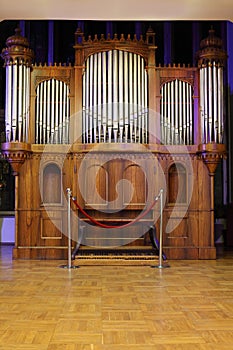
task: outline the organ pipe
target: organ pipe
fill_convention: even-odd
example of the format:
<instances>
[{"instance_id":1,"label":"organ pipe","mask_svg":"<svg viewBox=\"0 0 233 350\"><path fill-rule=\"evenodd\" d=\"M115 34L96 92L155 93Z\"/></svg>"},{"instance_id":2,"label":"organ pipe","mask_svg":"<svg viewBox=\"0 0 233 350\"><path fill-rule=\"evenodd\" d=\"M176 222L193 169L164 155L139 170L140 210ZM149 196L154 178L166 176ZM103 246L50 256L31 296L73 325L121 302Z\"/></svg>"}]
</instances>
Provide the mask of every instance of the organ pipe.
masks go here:
<instances>
[{"instance_id":1,"label":"organ pipe","mask_svg":"<svg viewBox=\"0 0 233 350\"><path fill-rule=\"evenodd\" d=\"M213 122L212 107L212 101L213 103L212 96L212 66L210 62L209 61L208 68L208 104L208 127L209 129L208 138L211 143L212 139L214 142L212 130L213 126Z\"/></svg>"},{"instance_id":2,"label":"organ pipe","mask_svg":"<svg viewBox=\"0 0 233 350\"><path fill-rule=\"evenodd\" d=\"M221 143L223 142L222 136L223 130L223 70L221 66L218 66L217 74L218 88L217 96L218 96L218 135L218 142Z\"/></svg>"},{"instance_id":3,"label":"organ pipe","mask_svg":"<svg viewBox=\"0 0 233 350\"><path fill-rule=\"evenodd\" d=\"M43 134L41 129L42 139L41 141L46 139L46 117L47 105L46 101L47 103L47 81L45 81L43 85L44 85L43 98L44 96L43 101L43 127L42 125L43 129Z\"/></svg>"},{"instance_id":4,"label":"organ pipe","mask_svg":"<svg viewBox=\"0 0 233 350\"><path fill-rule=\"evenodd\" d=\"M203 68L204 72L204 85L203 89L204 95L204 115L205 123L204 127L205 133L205 138L204 143L207 143L209 141L208 138L208 107L207 107L208 105L207 100L208 102L207 85L207 68L206 66Z\"/></svg>"},{"instance_id":5,"label":"organ pipe","mask_svg":"<svg viewBox=\"0 0 233 350\"><path fill-rule=\"evenodd\" d=\"M203 73L204 75L203 69L201 66L200 73L200 109L201 127L201 139L203 143L204 141L205 135L204 124L205 126L204 117L204 84L204 80Z\"/></svg>"},{"instance_id":6,"label":"organ pipe","mask_svg":"<svg viewBox=\"0 0 233 350\"><path fill-rule=\"evenodd\" d=\"M218 138L218 123L217 110L218 96L217 81L217 77L216 64L217 63L213 62L213 71L212 69L213 75L213 116L214 124L213 122L214 128L214 141L217 142Z\"/></svg>"}]
</instances>

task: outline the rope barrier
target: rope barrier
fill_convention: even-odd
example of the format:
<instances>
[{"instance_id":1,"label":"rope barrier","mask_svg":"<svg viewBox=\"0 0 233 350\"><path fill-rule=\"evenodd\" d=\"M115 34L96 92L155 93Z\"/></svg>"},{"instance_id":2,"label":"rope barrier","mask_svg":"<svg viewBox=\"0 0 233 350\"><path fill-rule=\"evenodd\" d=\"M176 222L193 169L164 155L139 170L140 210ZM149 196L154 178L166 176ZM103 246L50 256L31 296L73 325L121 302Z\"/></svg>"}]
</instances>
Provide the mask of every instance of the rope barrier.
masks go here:
<instances>
[{"instance_id":1,"label":"rope barrier","mask_svg":"<svg viewBox=\"0 0 233 350\"><path fill-rule=\"evenodd\" d=\"M127 227L137 222L147 215L151 210L154 206L158 200L160 196L160 194L159 194L148 208L143 212L136 218L130 222L126 224L117 226L113 225L109 225L102 223L91 216L80 206L74 197L72 197L72 199L77 208L82 212L82 214L86 217L93 223L100 227L104 228L108 228L108 229L112 228L116 228L118 229Z\"/></svg>"}]
</instances>

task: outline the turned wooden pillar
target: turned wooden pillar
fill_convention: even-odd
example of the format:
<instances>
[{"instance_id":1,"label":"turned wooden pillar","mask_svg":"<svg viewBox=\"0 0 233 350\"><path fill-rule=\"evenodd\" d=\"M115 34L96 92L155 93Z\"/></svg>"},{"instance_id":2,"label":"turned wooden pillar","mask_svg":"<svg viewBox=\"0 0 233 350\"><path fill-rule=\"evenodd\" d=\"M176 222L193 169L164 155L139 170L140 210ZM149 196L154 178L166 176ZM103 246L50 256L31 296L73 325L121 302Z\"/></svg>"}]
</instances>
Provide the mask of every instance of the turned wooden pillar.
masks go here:
<instances>
[{"instance_id":1,"label":"turned wooden pillar","mask_svg":"<svg viewBox=\"0 0 233 350\"><path fill-rule=\"evenodd\" d=\"M209 143L207 144L203 144L199 145L198 152L199 156L207 167L209 173L210 179L210 222L211 242L211 246L214 246L214 177L216 169L221 160L222 159L226 157L226 148L224 144Z\"/></svg>"}]
</instances>

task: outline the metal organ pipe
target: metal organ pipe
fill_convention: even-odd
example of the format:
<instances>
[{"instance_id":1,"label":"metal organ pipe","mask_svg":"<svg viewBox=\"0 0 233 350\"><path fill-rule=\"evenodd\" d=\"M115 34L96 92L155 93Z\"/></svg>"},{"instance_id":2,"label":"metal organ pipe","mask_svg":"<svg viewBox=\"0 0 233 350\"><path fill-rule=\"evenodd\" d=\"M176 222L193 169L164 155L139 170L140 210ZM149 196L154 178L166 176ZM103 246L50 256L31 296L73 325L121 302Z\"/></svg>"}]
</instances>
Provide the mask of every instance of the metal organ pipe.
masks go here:
<instances>
[{"instance_id":1,"label":"metal organ pipe","mask_svg":"<svg viewBox=\"0 0 233 350\"><path fill-rule=\"evenodd\" d=\"M112 51L108 51L108 67L107 65L108 71L108 118L107 122L108 128L108 138L109 142L111 142L112 130Z\"/></svg>"},{"instance_id":2,"label":"metal organ pipe","mask_svg":"<svg viewBox=\"0 0 233 350\"><path fill-rule=\"evenodd\" d=\"M93 141L93 136L92 138L93 132L93 120L92 116L93 106L93 55L91 55L90 58L90 67L89 84L90 91L89 102L89 109L90 111L88 121L89 119L89 129L90 143L94 142Z\"/></svg>"},{"instance_id":3,"label":"metal organ pipe","mask_svg":"<svg viewBox=\"0 0 233 350\"><path fill-rule=\"evenodd\" d=\"M217 71L218 90L217 93L218 99L218 142L221 143L223 142L222 137L223 139L223 69L219 64Z\"/></svg>"},{"instance_id":4,"label":"metal organ pipe","mask_svg":"<svg viewBox=\"0 0 233 350\"><path fill-rule=\"evenodd\" d=\"M65 140L66 138L66 143L69 143L69 118L70 120L69 115L70 115L69 98L69 89L68 85L66 85L65 90L65 96L66 102L65 106L66 110L66 135Z\"/></svg>"},{"instance_id":5,"label":"metal organ pipe","mask_svg":"<svg viewBox=\"0 0 233 350\"><path fill-rule=\"evenodd\" d=\"M44 96L43 101L43 124L42 128L43 128L43 134L41 129L41 132L40 132L42 135L42 139L45 140L46 138L46 117L47 105L46 101L47 103L47 81L44 81L43 86L44 86L43 93L43 98ZM42 111L42 108L41 109Z\"/></svg>"},{"instance_id":6,"label":"metal organ pipe","mask_svg":"<svg viewBox=\"0 0 233 350\"><path fill-rule=\"evenodd\" d=\"M18 67L18 74L19 82L18 87L19 85L18 96L18 141L21 142L22 134L23 121L22 108L23 88L22 90L23 78L23 68L22 63L21 61Z\"/></svg>"},{"instance_id":7,"label":"metal organ pipe","mask_svg":"<svg viewBox=\"0 0 233 350\"><path fill-rule=\"evenodd\" d=\"M17 63L16 61L13 65L13 71L12 88L13 88L12 93L12 99L13 103L12 108L12 134L13 142L16 141L16 137L17 121Z\"/></svg>"},{"instance_id":8,"label":"metal organ pipe","mask_svg":"<svg viewBox=\"0 0 233 350\"><path fill-rule=\"evenodd\" d=\"M12 91L12 66L11 61L6 67L6 104L5 102L6 109L5 113L6 127L6 141L9 142L11 141L11 126L12 128L11 119L11 109Z\"/></svg>"},{"instance_id":9,"label":"metal organ pipe","mask_svg":"<svg viewBox=\"0 0 233 350\"><path fill-rule=\"evenodd\" d=\"M192 144L193 142L193 115L192 100L193 100L192 95L192 88L190 84L188 85L189 89L189 123L190 127L189 134L189 144Z\"/></svg>"},{"instance_id":10,"label":"metal organ pipe","mask_svg":"<svg viewBox=\"0 0 233 350\"><path fill-rule=\"evenodd\" d=\"M208 117L209 131L209 135L208 135L210 143L212 140L213 142L213 136L212 132L213 124L212 105L212 67L210 62L209 61L208 68Z\"/></svg>"},{"instance_id":11,"label":"metal organ pipe","mask_svg":"<svg viewBox=\"0 0 233 350\"><path fill-rule=\"evenodd\" d=\"M204 78L203 76L204 74L202 66L200 69L200 108L201 126L201 139L204 144L205 136L205 132L204 111L204 88L203 90L204 84Z\"/></svg>"},{"instance_id":12,"label":"metal organ pipe","mask_svg":"<svg viewBox=\"0 0 233 350\"><path fill-rule=\"evenodd\" d=\"M35 124L36 128L35 139L36 144L40 143L39 142L39 111L40 113L39 109L40 103L39 105L39 100L38 96L39 96L40 85L38 85L36 89L36 97L37 95L36 102L36 120Z\"/></svg>"},{"instance_id":13,"label":"metal organ pipe","mask_svg":"<svg viewBox=\"0 0 233 350\"><path fill-rule=\"evenodd\" d=\"M133 107L133 55L130 51L129 56L129 105L130 103L129 110L129 123L130 141L132 144L133 140L133 112L134 114Z\"/></svg>"},{"instance_id":14,"label":"metal organ pipe","mask_svg":"<svg viewBox=\"0 0 233 350\"><path fill-rule=\"evenodd\" d=\"M142 143L144 143L146 142L145 135L145 78L144 73L145 69L144 64L144 60L141 56L141 80L142 78L141 85L141 114L141 125L142 131L141 129L142 137Z\"/></svg>"},{"instance_id":15,"label":"metal organ pipe","mask_svg":"<svg viewBox=\"0 0 233 350\"><path fill-rule=\"evenodd\" d=\"M66 84L63 83L63 103L62 120L62 143L67 143L69 142L67 132L67 118L69 118L69 114L67 110L66 109L67 98L66 93Z\"/></svg>"},{"instance_id":16,"label":"metal organ pipe","mask_svg":"<svg viewBox=\"0 0 233 350\"><path fill-rule=\"evenodd\" d=\"M187 135L186 133L187 139L187 144L190 144L190 111L189 107L190 101L189 87L187 83L186 86L186 96L187 98L186 103L187 101L186 106L186 127Z\"/></svg>"},{"instance_id":17,"label":"metal organ pipe","mask_svg":"<svg viewBox=\"0 0 233 350\"><path fill-rule=\"evenodd\" d=\"M165 142L164 138L165 122L164 124L165 114L164 110L165 108L165 103L164 88L164 84L161 89L161 142L163 143Z\"/></svg>"},{"instance_id":18,"label":"metal organ pipe","mask_svg":"<svg viewBox=\"0 0 233 350\"><path fill-rule=\"evenodd\" d=\"M168 121L167 114L167 84L164 84L162 87L164 94L162 96L162 105L164 105L163 122L164 128L162 125L161 129L162 135L164 135L165 136L161 138L162 143L167 144L167 136L168 126L167 119Z\"/></svg>"},{"instance_id":19,"label":"metal organ pipe","mask_svg":"<svg viewBox=\"0 0 233 350\"><path fill-rule=\"evenodd\" d=\"M208 139L208 105L207 100L208 102L207 86L207 68L206 66L203 68L204 72L204 82L203 86L204 96L204 111L205 127L204 126L205 132L205 142L206 144L209 140Z\"/></svg>"},{"instance_id":20,"label":"metal organ pipe","mask_svg":"<svg viewBox=\"0 0 233 350\"><path fill-rule=\"evenodd\" d=\"M174 140L176 145L177 144L179 143L178 130L178 100L179 102L178 97L178 81L176 78L175 83L175 93L174 91L175 98L175 102L174 100L175 106L175 140Z\"/></svg>"},{"instance_id":21,"label":"metal organ pipe","mask_svg":"<svg viewBox=\"0 0 233 350\"><path fill-rule=\"evenodd\" d=\"M178 85L178 108L179 124L178 122L179 128L179 132L178 130L179 138L179 143L183 143L183 136L182 132L183 130L182 126L183 122L182 113L182 82L183 81L179 80Z\"/></svg>"},{"instance_id":22,"label":"metal organ pipe","mask_svg":"<svg viewBox=\"0 0 233 350\"><path fill-rule=\"evenodd\" d=\"M38 133L39 135L39 142L40 144L43 143L42 135L43 119L43 108L42 110L43 102L43 87L44 83L43 83L41 84L40 85L38 90L39 94L39 99L38 97L39 103L39 119L37 125L38 123L39 129ZM44 117L45 119L45 116Z\"/></svg>"},{"instance_id":23,"label":"metal organ pipe","mask_svg":"<svg viewBox=\"0 0 233 350\"><path fill-rule=\"evenodd\" d=\"M96 142L96 138L97 124L97 95L98 91L97 86L97 67L98 69L97 62L97 58L98 58L97 54L94 54L94 62L93 71L94 69L93 78L93 133L94 143Z\"/></svg>"},{"instance_id":24,"label":"metal organ pipe","mask_svg":"<svg viewBox=\"0 0 233 350\"><path fill-rule=\"evenodd\" d=\"M183 112L183 122L182 126L183 130L183 141L185 145L187 142L187 123L186 108L185 103L186 99L186 95L185 82L183 82L182 85L182 94L183 102L182 100Z\"/></svg>"},{"instance_id":25,"label":"metal organ pipe","mask_svg":"<svg viewBox=\"0 0 233 350\"><path fill-rule=\"evenodd\" d=\"M101 52L99 52L97 57L98 59L97 64L98 62L98 81L97 85L98 87L98 97L97 118L98 136L98 140L100 143L101 139L101 128L102 122L101 111L102 93L102 86L101 82L102 76L101 77L102 65L102 57Z\"/></svg>"},{"instance_id":26,"label":"metal organ pipe","mask_svg":"<svg viewBox=\"0 0 233 350\"><path fill-rule=\"evenodd\" d=\"M106 70L106 52L103 52L102 55L102 64L103 70L102 68L103 76L103 113L102 117L103 135L103 142L106 142L107 123L107 102L107 95Z\"/></svg>"},{"instance_id":27,"label":"metal organ pipe","mask_svg":"<svg viewBox=\"0 0 233 350\"><path fill-rule=\"evenodd\" d=\"M147 144L148 140L148 126L149 128L148 123L148 92L147 88L148 84L148 78L147 71L145 70L144 74L145 80L144 78L145 84L144 83L145 89L145 133L144 131L145 137L145 141Z\"/></svg>"},{"instance_id":28,"label":"metal organ pipe","mask_svg":"<svg viewBox=\"0 0 233 350\"><path fill-rule=\"evenodd\" d=\"M82 142L85 143L86 143L86 131L87 127L86 122L86 72L83 73L82 84L83 87L82 92L82 116L83 134L83 138Z\"/></svg>"},{"instance_id":29,"label":"metal organ pipe","mask_svg":"<svg viewBox=\"0 0 233 350\"><path fill-rule=\"evenodd\" d=\"M167 120L168 120L167 124L168 130L168 136L167 143L170 144L171 142L171 111L170 113L171 109L170 94L170 82L169 82L165 85L167 85L167 90L168 88L167 94L168 92L167 97L167 102L168 100L167 104L168 108L167 112L168 114L167 113L168 117Z\"/></svg>"},{"instance_id":30,"label":"metal organ pipe","mask_svg":"<svg viewBox=\"0 0 233 350\"><path fill-rule=\"evenodd\" d=\"M51 87L51 80L48 80L48 84L47 87L48 91L47 96L47 124L46 122L47 126L46 128L47 130L47 139L42 142L44 143L49 143L50 135L50 123L51 117L50 108L51 104L50 99L51 93L50 95Z\"/></svg>"},{"instance_id":31,"label":"metal organ pipe","mask_svg":"<svg viewBox=\"0 0 233 350\"><path fill-rule=\"evenodd\" d=\"M213 66L212 70L213 76L213 114L214 138L214 142L217 142L218 136L218 124L217 107L218 96L217 83L217 77L216 64L217 63L213 62Z\"/></svg>"},{"instance_id":32,"label":"metal organ pipe","mask_svg":"<svg viewBox=\"0 0 233 350\"><path fill-rule=\"evenodd\" d=\"M58 117L58 113L59 111L58 110L59 102L58 95L59 97L58 92L59 82L60 81L56 80L55 91L55 119L54 134L55 132L54 143L56 143L57 145L58 141L58 133L59 127L58 122L59 124Z\"/></svg>"},{"instance_id":33,"label":"metal organ pipe","mask_svg":"<svg viewBox=\"0 0 233 350\"><path fill-rule=\"evenodd\" d=\"M89 109L89 58L87 61L85 75L85 85L83 85L83 86L85 90L85 128L83 131L84 137L86 141L86 143L88 143L89 127L89 117L88 113Z\"/></svg>"}]
</instances>

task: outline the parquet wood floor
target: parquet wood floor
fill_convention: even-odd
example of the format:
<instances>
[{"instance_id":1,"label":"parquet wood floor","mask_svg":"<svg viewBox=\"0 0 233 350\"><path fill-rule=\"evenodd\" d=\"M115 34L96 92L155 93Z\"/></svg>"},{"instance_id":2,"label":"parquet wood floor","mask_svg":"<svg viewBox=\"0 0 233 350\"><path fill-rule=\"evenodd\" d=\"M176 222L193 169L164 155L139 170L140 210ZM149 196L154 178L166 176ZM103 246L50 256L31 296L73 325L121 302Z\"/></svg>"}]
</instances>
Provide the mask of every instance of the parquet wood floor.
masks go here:
<instances>
[{"instance_id":1,"label":"parquet wood floor","mask_svg":"<svg viewBox=\"0 0 233 350\"><path fill-rule=\"evenodd\" d=\"M59 267L65 261L41 261L11 260L11 248L2 246L0 250L0 350L153 350L157 349L168 350L226 350L233 349L233 256L222 257L213 261L169 261L170 269L153 269L149 266L97 266L93 265L81 266L77 269L63 269Z\"/></svg>"}]
</instances>

